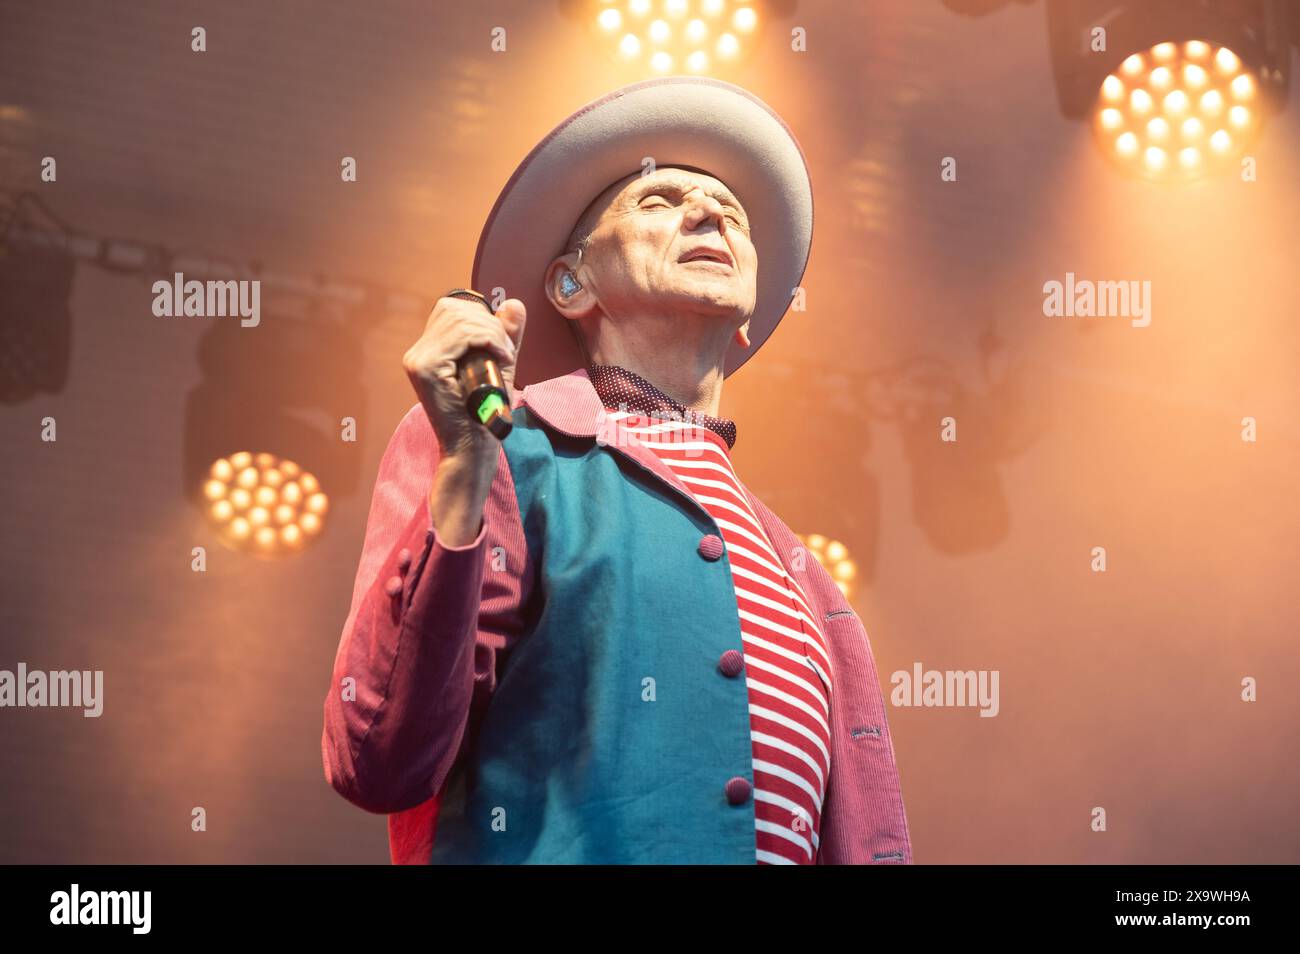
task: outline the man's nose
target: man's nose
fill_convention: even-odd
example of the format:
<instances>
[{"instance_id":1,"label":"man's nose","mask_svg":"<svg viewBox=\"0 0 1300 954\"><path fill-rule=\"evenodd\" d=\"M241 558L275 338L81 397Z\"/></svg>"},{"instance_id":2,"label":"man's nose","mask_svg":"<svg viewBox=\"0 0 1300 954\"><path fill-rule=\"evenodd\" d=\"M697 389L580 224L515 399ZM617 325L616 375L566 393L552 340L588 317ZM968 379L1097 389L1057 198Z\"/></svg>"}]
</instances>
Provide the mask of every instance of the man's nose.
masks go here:
<instances>
[{"instance_id":1,"label":"man's nose","mask_svg":"<svg viewBox=\"0 0 1300 954\"><path fill-rule=\"evenodd\" d=\"M687 198L689 205L685 218L686 227L691 231L699 229L705 222L712 220L717 226L719 233L725 234L726 228L726 216L724 208L718 200L712 196L702 192L688 193Z\"/></svg>"}]
</instances>

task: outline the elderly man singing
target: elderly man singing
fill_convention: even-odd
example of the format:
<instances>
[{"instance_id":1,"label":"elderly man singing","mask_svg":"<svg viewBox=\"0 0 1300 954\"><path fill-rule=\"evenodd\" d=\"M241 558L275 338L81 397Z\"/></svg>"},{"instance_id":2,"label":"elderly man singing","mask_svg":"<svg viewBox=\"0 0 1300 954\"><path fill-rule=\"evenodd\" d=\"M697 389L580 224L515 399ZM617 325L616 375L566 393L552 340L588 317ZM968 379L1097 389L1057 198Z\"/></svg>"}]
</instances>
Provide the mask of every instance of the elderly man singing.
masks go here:
<instances>
[{"instance_id":1,"label":"elderly man singing","mask_svg":"<svg viewBox=\"0 0 1300 954\"><path fill-rule=\"evenodd\" d=\"M911 863L911 846L882 693L865 630L827 573L741 481L730 462L737 427L719 415L722 384L775 330L802 278L811 241L812 199L806 164L792 133L768 106L735 85L675 76L625 87L575 113L537 144L508 181L481 232L473 286L501 300L494 313L475 302L443 297L404 362L419 401L400 423L380 463L360 564L326 702L323 753L327 779L340 794L366 810L388 814L391 856L398 863ZM510 396L512 431L501 441L467 414L456 365L470 349L485 349L498 363Z\"/></svg>"}]
</instances>

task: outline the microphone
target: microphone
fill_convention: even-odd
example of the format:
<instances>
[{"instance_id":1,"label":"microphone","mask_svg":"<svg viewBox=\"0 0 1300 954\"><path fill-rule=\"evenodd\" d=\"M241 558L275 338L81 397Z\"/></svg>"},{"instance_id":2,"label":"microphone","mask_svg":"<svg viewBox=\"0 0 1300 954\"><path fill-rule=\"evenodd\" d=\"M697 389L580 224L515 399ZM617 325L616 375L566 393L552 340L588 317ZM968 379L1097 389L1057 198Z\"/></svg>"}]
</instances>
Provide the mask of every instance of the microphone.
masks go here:
<instances>
[{"instance_id":1,"label":"microphone","mask_svg":"<svg viewBox=\"0 0 1300 954\"><path fill-rule=\"evenodd\" d=\"M509 396L497 363L488 350L475 348L467 351L457 363L459 381L466 398L466 409L470 416L484 426L499 440L504 440L512 428ZM494 312L485 296L470 289L452 289L445 297L479 302L490 314Z\"/></svg>"}]
</instances>

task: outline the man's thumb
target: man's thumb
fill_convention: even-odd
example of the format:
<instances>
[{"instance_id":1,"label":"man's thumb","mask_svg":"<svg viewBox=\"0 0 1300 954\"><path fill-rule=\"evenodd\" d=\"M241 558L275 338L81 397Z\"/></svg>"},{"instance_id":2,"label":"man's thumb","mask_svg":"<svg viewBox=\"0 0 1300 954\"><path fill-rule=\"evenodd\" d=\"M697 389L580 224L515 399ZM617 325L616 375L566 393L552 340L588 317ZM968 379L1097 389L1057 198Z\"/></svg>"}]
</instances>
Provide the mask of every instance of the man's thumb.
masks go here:
<instances>
[{"instance_id":1,"label":"man's thumb","mask_svg":"<svg viewBox=\"0 0 1300 954\"><path fill-rule=\"evenodd\" d=\"M513 298L505 300L498 308L496 314L503 322L510 337L518 348L520 344L526 322L526 308L522 301Z\"/></svg>"}]
</instances>

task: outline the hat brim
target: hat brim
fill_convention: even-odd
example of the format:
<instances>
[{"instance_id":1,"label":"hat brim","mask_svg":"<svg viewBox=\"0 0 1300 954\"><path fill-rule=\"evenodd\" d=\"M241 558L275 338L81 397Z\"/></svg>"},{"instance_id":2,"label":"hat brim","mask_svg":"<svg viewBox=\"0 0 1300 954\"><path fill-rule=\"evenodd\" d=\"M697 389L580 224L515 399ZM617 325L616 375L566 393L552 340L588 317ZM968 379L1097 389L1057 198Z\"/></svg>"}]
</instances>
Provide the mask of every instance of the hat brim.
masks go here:
<instances>
[{"instance_id":1,"label":"hat brim","mask_svg":"<svg viewBox=\"0 0 1300 954\"><path fill-rule=\"evenodd\" d=\"M665 77L623 87L583 107L555 128L524 158L500 194L482 230L473 267L473 287L490 296L497 287L526 304L528 323L515 374L515 387L566 374L583 365L581 353L565 320L550 303L543 288L546 268L561 253L575 223L595 197L614 182L642 169L647 156L657 167L688 166L708 172L728 186L745 208L758 258L756 305L750 321L748 349L733 342L726 355L723 375L730 375L758 350L784 316L806 269L812 236L813 202L807 163L793 133L770 107L739 86L704 77Z\"/></svg>"}]
</instances>

